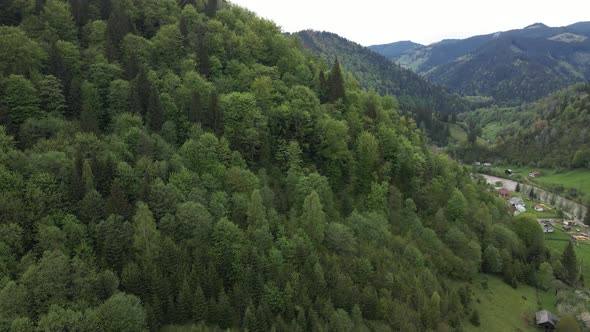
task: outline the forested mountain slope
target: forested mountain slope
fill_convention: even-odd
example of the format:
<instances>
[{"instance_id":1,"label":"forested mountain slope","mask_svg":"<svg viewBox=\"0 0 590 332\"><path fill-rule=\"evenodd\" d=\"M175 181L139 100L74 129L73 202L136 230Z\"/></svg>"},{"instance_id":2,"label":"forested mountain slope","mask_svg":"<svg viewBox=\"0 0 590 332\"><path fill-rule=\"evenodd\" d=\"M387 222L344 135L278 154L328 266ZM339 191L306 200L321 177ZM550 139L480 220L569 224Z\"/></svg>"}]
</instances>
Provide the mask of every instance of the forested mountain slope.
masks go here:
<instances>
[{"instance_id":1,"label":"forested mountain slope","mask_svg":"<svg viewBox=\"0 0 590 332\"><path fill-rule=\"evenodd\" d=\"M332 33L308 30L297 33L304 47L329 62L334 63L337 59L342 66L360 85L364 89L372 89L381 94L390 94L396 96L401 111L406 115L413 117L420 127L426 130L430 139L439 146L445 146L448 142L449 130L446 124L450 114L468 111L470 107L469 103L458 95L450 93L439 86L430 83L416 74L389 61L384 57L358 44Z\"/></svg>"},{"instance_id":2,"label":"forested mountain slope","mask_svg":"<svg viewBox=\"0 0 590 332\"><path fill-rule=\"evenodd\" d=\"M514 105L539 99L550 93L566 87L577 82L584 82L590 78L590 22L581 22L565 27L550 27L539 23L520 29L473 37L461 40L448 40L413 49L395 57L392 60L419 73L434 82L466 95L492 96L497 104ZM378 52L383 48L374 48Z\"/></svg>"},{"instance_id":3,"label":"forested mountain slope","mask_svg":"<svg viewBox=\"0 0 590 332\"><path fill-rule=\"evenodd\" d=\"M296 33L301 39L304 46L333 64L336 56L344 68L353 75L363 88L367 89L371 88L382 94L391 94L396 95L403 110L407 108L411 110L427 109L433 112L449 113L466 111L468 107L466 102L457 95L449 93L439 86L430 83L414 73L390 62L386 58L367 48L332 33L307 30Z\"/></svg>"},{"instance_id":4,"label":"forested mountain slope","mask_svg":"<svg viewBox=\"0 0 590 332\"><path fill-rule=\"evenodd\" d=\"M497 130L494 150L498 158L524 165L531 163L546 167L590 167L590 134L588 130L590 123L590 84L577 84L567 89L555 93L537 102L514 108L504 109L491 109L481 110L470 115L470 121L477 123L480 127L484 127L492 123L501 129Z\"/></svg>"},{"instance_id":5,"label":"forested mountain slope","mask_svg":"<svg viewBox=\"0 0 590 332\"><path fill-rule=\"evenodd\" d=\"M395 98L364 92L348 82L337 64L330 69L302 49L297 40L283 35L277 26L229 3L221 8L217 2L154 0L112 1L101 0L75 1L48 0L31 3L20 1L2 2L0 48L0 331L155 331L166 325L197 325L201 329L268 331L426 330L459 328L474 314L468 281L480 271L499 275L510 284L551 282L553 276L539 223L525 215L513 222L505 203L472 179L466 169L442 155L434 155L414 120L400 113ZM575 259L562 262L554 256L555 275L573 286L579 282ZM544 266L546 279L536 281L537 270Z\"/></svg>"},{"instance_id":6,"label":"forested mountain slope","mask_svg":"<svg viewBox=\"0 0 590 332\"><path fill-rule=\"evenodd\" d=\"M393 59L402 54L423 46L423 45L409 41L402 41L388 44L376 45L369 46L368 48L384 56L389 59Z\"/></svg>"}]
</instances>

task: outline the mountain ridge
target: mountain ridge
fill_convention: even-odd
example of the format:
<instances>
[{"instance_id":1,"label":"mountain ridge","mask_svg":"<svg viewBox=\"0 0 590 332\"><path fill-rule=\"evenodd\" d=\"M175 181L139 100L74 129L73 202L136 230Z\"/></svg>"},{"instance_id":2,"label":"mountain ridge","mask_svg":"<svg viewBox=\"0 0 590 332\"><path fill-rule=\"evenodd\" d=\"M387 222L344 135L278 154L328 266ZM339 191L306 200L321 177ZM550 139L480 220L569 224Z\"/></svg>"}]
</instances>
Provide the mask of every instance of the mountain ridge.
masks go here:
<instances>
[{"instance_id":1,"label":"mountain ridge","mask_svg":"<svg viewBox=\"0 0 590 332\"><path fill-rule=\"evenodd\" d=\"M541 23L535 23L522 29L516 29L471 37L457 40L445 40L422 47L412 49L390 59L404 67L409 68L435 83L445 86L454 91L466 95L492 96L498 104L515 105L525 102L536 100L553 92L578 82L584 82L590 78L590 28L590 22L579 22L563 27L550 27Z\"/></svg>"}]
</instances>

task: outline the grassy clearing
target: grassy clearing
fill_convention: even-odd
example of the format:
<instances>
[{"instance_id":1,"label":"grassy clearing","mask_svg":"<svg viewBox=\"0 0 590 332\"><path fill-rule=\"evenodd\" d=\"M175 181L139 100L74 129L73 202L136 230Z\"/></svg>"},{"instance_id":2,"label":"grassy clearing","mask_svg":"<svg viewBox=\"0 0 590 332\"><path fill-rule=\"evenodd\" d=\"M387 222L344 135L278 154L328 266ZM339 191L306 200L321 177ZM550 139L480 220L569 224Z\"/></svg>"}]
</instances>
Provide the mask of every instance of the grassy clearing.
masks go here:
<instances>
[{"instance_id":1,"label":"grassy clearing","mask_svg":"<svg viewBox=\"0 0 590 332\"><path fill-rule=\"evenodd\" d=\"M540 304L537 303L537 296L536 289L532 287L520 284L516 290L497 277L486 275L480 275L475 281L472 288L474 291L475 308L479 311L481 325L477 327L466 321L463 325L465 331L538 331L534 325L534 314L540 308L548 310L555 313L556 312L554 291L550 291L546 292L539 290L539 296ZM487 289L483 286L487 281Z\"/></svg>"},{"instance_id":2,"label":"grassy clearing","mask_svg":"<svg viewBox=\"0 0 590 332\"><path fill-rule=\"evenodd\" d=\"M501 166L498 166L494 168L498 172L503 173L505 169L511 169L513 172L512 178L522 177L528 181L541 186L546 185L562 185L566 191L571 188L583 194L587 197L590 197L590 169L560 170L531 167ZM541 176L536 178L529 177L528 174L533 171L537 171L541 172Z\"/></svg>"},{"instance_id":3,"label":"grassy clearing","mask_svg":"<svg viewBox=\"0 0 590 332\"><path fill-rule=\"evenodd\" d=\"M482 133L481 135L483 139L492 143L493 144L496 140L497 133L502 127L502 125L498 122L492 122L483 127L482 129Z\"/></svg>"},{"instance_id":4,"label":"grassy clearing","mask_svg":"<svg viewBox=\"0 0 590 332\"><path fill-rule=\"evenodd\" d=\"M457 124L449 124L450 140L453 143L462 143L467 141L467 133L465 129L459 125ZM483 138L479 137L477 139L477 143L482 144L486 144L486 142Z\"/></svg>"},{"instance_id":5,"label":"grassy clearing","mask_svg":"<svg viewBox=\"0 0 590 332\"><path fill-rule=\"evenodd\" d=\"M554 233L550 234L545 234L545 244L549 249L553 255L561 256L570 238L568 234L564 232L561 224L556 224L554 228ZM579 262L582 266L582 271L584 275L584 282L586 286L590 286L590 241L578 241L578 243L575 247L576 256ZM571 227L574 229L577 227Z\"/></svg>"}]
</instances>

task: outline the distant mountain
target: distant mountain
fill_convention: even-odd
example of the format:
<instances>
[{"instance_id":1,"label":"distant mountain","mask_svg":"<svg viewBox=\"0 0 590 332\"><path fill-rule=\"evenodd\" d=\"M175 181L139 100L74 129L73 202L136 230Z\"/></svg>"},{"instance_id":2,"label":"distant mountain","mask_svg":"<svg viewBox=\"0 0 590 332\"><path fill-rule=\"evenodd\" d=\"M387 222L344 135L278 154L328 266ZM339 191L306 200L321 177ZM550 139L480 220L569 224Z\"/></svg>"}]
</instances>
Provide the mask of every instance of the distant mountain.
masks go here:
<instances>
[{"instance_id":1,"label":"distant mountain","mask_svg":"<svg viewBox=\"0 0 590 332\"><path fill-rule=\"evenodd\" d=\"M390 43L392 44L375 45L369 46L370 49L390 59L395 58L403 53L411 51L419 47L423 47L423 45L409 41L399 41L401 42Z\"/></svg>"},{"instance_id":2,"label":"distant mountain","mask_svg":"<svg viewBox=\"0 0 590 332\"><path fill-rule=\"evenodd\" d=\"M415 110L446 113L468 111L467 102L457 95L450 93L441 87L427 81L412 71L395 64L383 56L365 47L332 33L307 30L297 33L304 47L326 59L332 63L337 56L339 61L346 71L352 74L364 89L373 89L382 94L392 94L396 96L404 110Z\"/></svg>"},{"instance_id":3,"label":"distant mountain","mask_svg":"<svg viewBox=\"0 0 590 332\"><path fill-rule=\"evenodd\" d=\"M419 47L405 51L392 59L400 65L411 69L435 83L443 85L462 94L471 95L491 96L498 104L513 105L535 100L577 82L583 82L590 79L590 22L581 22L564 27L549 27L541 23L536 23L521 29L478 36L460 40L446 40L426 46Z\"/></svg>"}]
</instances>

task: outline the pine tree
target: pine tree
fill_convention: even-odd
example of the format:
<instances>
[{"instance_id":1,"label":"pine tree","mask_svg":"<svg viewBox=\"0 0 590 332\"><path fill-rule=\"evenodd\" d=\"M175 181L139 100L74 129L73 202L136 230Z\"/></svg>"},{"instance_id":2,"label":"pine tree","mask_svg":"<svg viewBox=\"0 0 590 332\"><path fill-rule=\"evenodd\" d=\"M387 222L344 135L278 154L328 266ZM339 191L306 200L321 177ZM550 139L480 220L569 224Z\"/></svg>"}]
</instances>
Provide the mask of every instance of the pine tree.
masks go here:
<instances>
[{"instance_id":1,"label":"pine tree","mask_svg":"<svg viewBox=\"0 0 590 332\"><path fill-rule=\"evenodd\" d=\"M198 62L199 68L199 73L204 77L209 77L211 69L211 66L209 56L209 43L206 41L208 32L206 23L195 24L194 30L196 37L196 54Z\"/></svg>"},{"instance_id":2,"label":"pine tree","mask_svg":"<svg viewBox=\"0 0 590 332\"><path fill-rule=\"evenodd\" d=\"M223 135L224 122L224 118L223 113L220 109L219 104L219 95L215 91L210 94L208 109L208 118L207 122L212 130L214 131L217 136Z\"/></svg>"},{"instance_id":3,"label":"pine tree","mask_svg":"<svg viewBox=\"0 0 590 332\"><path fill-rule=\"evenodd\" d=\"M515 192L519 193L521 189L520 188L520 183L517 183L515 190Z\"/></svg>"},{"instance_id":4,"label":"pine tree","mask_svg":"<svg viewBox=\"0 0 590 332\"><path fill-rule=\"evenodd\" d=\"M192 304L192 297L190 293L190 287L188 282L185 278L178 292L176 303L176 309L177 315L176 323L186 323L191 321L193 311Z\"/></svg>"},{"instance_id":5,"label":"pine tree","mask_svg":"<svg viewBox=\"0 0 590 332\"><path fill-rule=\"evenodd\" d=\"M120 46L123 39L127 34L133 31L133 26L125 8L115 8L110 14L107 23L106 34L107 32L107 53L111 61L119 60L121 57L121 53Z\"/></svg>"},{"instance_id":6,"label":"pine tree","mask_svg":"<svg viewBox=\"0 0 590 332\"><path fill-rule=\"evenodd\" d=\"M70 83L66 100L67 101L66 118L73 119L78 118L82 108L82 94L81 89L82 81L77 77L72 79Z\"/></svg>"},{"instance_id":7,"label":"pine tree","mask_svg":"<svg viewBox=\"0 0 590 332\"><path fill-rule=\"evenodd\" d=\"M149 93L146 118L147 117L146 121L149 128L154 131L160 131L165 120L164 115L161 104L159 92L155 86L152 86Z\"/></svg>"},{"instance_id":8,"label":"pine tree","mask_svg":"<svg viewBox=\"0 0 590 332\"><path fill-rule=\"evenodd\" d=\"M590 207L588 208L587 209L587 213L585 215L584 220L583 220L585 225L589 225L590 227Z\"/></svg>"},{"instance_id":9,"label":"pine tree","mask_svg":"<svg viewBox=\"0 0 590 332\"><path fill-rule=\"evenodd\" d=\"M130 219L132 212L132 207L130 203L126 193L119 180L116 180L112 182L110 190L110 195L105 204L105 211L107 215L116 214L122 216L126 219Z\"/></svg>"},{"instance_id":10,"label":"pine tree","mask_svg":"<svg viewBox=\"0 0 590 332\"><path fill-rule=\"evenodd\" d=\"M208 307L206 298L200 285L199 285L196 290L194 297L194 303L192 317L194 322L206 321L208 316L207 311Z\"/></svg>"},{"instance_id":11,"label":"pine tree","mask_svg":"<svg viewBox=\"0 0 590 332\"><path fill-rule=\"evenodd\" d=\"M85 159L83 162L82 167L82 181L84 186L85 192L89 192L90 191L95 190L94 176L92 170L91 164L89 159Z\"/></svg>"},{"instance_id":12,"label":"pine tree","mask_svg":"<svg viewBox=\"0 0 590 332\"><path fill-rule=\"evenodd\" d=\"M328 81L328 89L327 96L328 94L327 102L335 102L340 99L345 99L345 92L343 75L341 69L338 59L337 57L331 70L330 75Z\"/></svg>"},{"instance_id":13,"label":"pine tree","mask_svg":"<svg viewBox=\"0 0 590 332\"><path fill-rule=\"evenodd\" d=\"M208 0L206 10L207 16L211 17L211 18L215 16L217 12L221 7L222 0Z\"/></svg>"},{"instance_id":14,"label":"pine tree","mask_svg":"<svg viewBox=\"0 0 590 332\"><path fill-rule=\"evenodd\" d=\"M80 124L82 131L97 133L99 129L98 127L99 121L98 116L100 112L101 106L100 98L98 90L95 86L87 81L83 81L81 88L81 103Z\"/></svg>"},{"instance_id":15,"label":"pine tree","mask_svg":"<svg viewBox=\"0 0 590 332\"><path fill-rule=\"evenodd\" d=\"M191 95L191 101L189 106L188 109L189 112L188 117L191 122L196 122L200 121L203 125L206 125L205 122L209 122L208 119L203 119L202 114L203 116L203 105L202 105L200 96L198 92L194 91Z\"/></svg>"},{"instance_id":16,"label":"pine tree","mask_svg":"<svg viewBox=\"0 0 590 332\"><path fill-rule=\"evenodd\" d=\"M575 251L573 242L569 241L563 253L561 258L561 262L563 266L564 280L571 285L575 285L578 280L578 265Z\"/></svg>"},{"instance_id":17,"label":"pine tree","mask_svg":"<svg viewBox=\"0 0 590 332\"><path fill-rule=\"evenodd\" d=\"M229 297L228 296L222 288L220 295L217 307L218 317L218 326L223 329L229 329L233 324L232 320L234 315L233 314L233 309L229 301Z\"/></svg>"},{"instance_id":18,"label":"pine tree","mask_svg":"<svg viewBox=\"0 0 590 332\"><path fill-rule=\"evenodd\" d=\"M325 74L324 70L320 70L319 75L319 90L318 95L320 99L321 103L325 103L327 101L328 83Z\"/></svg>"}]
</instances>

